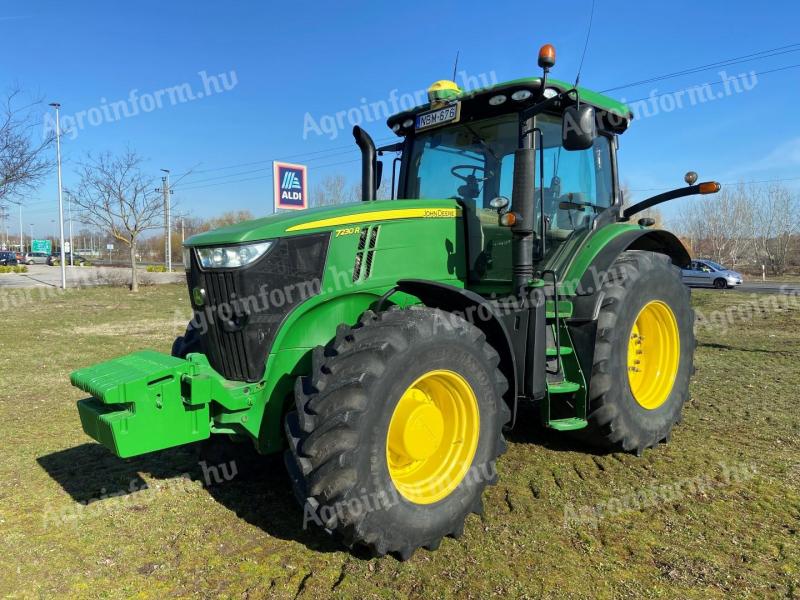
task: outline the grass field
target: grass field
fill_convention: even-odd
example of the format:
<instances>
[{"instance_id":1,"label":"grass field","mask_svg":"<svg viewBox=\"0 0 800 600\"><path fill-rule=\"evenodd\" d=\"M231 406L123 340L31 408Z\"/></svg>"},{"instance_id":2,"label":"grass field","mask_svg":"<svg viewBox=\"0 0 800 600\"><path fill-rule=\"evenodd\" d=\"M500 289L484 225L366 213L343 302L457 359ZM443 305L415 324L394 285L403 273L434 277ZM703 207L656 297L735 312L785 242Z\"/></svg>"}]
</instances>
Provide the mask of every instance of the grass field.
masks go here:
<instances>
[{"instance_id":1,"label":"grass field","mask_svg":"<svg viewBox=\"0 0 800 600\"><path fill-rule=\"evenodd\" d=\"M242 469L231 480L206 486L195 448L181 448L123 462L83 435L74 404L82 395L68 384L70 370L145 347L168 352L175 333L175 312L188 313L184 286L147 287L134 296L119 288L96 288L51 295L47 298L0 295L3 322L0 339L0 594L15 597L161 597L165 596L407 598L644 598L800 597L800 409L800 310L765 304L763 311L738 311L732 324L714 316L728 304L749 301L750 295L695 290L693 300L705 319L698 328L697 371L692 383L692 398L670 443L639 457L623 454L597 455L537 426L535 414L525 411L498 466L501 481L484 495L485 515L469 517L463 538L445 540L437 552L419 551L405 564L393 558L369 559L346 552L319 530L306 530L279 461L265 458L258 468Z\"/></svg>"}]
</instances>

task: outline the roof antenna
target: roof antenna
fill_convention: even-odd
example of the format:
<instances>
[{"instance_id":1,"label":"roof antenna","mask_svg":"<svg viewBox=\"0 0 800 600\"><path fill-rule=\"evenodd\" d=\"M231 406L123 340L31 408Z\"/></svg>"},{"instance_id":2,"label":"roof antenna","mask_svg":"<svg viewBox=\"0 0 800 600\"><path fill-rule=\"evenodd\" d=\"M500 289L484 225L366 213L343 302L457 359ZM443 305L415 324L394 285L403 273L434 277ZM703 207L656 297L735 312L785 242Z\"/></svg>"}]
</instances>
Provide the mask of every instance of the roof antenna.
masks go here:
<instances>
[{"instance_id":1,"label":"roof antenna","mask_svg":"<svg viewBox=\"0 0 800 600\"><path fill-rule=\"evenodd\" d=\"M585 42L584 47L575 81L574 87L577 88L580 80L580 76L585 57L587 50L591 32L592 27L595 4L596 0L592 0L592 4L591 9L589 22Z\"/></svg>"},{"instance_id":2,"label":"roof antenna","mask_svg":"<svg viewBox=\"0 0 800 600\"><path fill-rule=\"evenodd\" d=\"M455 83L458 64L459 56L460 51L457 50L457 52L454 64L452 81Z\"/></svg>"}]
</instances>

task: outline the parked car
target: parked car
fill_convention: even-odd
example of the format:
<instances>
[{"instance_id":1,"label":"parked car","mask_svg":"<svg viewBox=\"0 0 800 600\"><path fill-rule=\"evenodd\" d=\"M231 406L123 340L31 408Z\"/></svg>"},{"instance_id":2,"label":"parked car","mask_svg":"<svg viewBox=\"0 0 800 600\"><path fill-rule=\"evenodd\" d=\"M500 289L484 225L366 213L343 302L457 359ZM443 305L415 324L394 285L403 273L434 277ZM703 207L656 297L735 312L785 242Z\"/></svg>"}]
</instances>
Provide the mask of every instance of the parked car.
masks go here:
<instances>
[{"instance_id":1,"label":"parked car","mask_svg":"<svg viewBox=\"0 0 800 600\"><path fill-rule=\"evenodd\" d=\"M690 286L707 287L713 287L719 289L723 289L735 287L742 284L743 280L742 275L735 271L727 269L721 265L713 261L705 259L699 259L691 262L687 269L682 269L682 279L685 284Z\"/></svg>"},{"instance_id":2,"label":"parked car","mask_svg":"<svg viewBox=\"0 0 800 600\"><path fill-rule=\"evenodd\" d=\"M23 262L28 265L39 264L47 264L49 256L49 254L45 252L30 252L25 254Z\"/></svg>"},{"instance_id":3,"label":"parked car","mask_svg":"<svg viewBox=\"0 0 800 600\"><path fill-rule=\"evenodd\" d=\"M16 266L18 263L17 256L15 252L7 251L0 251L0 266Z\"/></svg>"},{"instance_id":4,"label":"parked car","mask_svg":"<svg viewBox=\"0 0 800 600\"><path fill-rule=\"evenodd\" d=\"M73 260L72 264L76 266L83 266L89 262L89 260L82 256L76 254L73 256ZM56 254L53 254L48 257L47 262L48 265L57 265L60 260L60 253ZM68 251L65 255L65 264L70 266L70 254Z\"/></svg>"}]
</instances>

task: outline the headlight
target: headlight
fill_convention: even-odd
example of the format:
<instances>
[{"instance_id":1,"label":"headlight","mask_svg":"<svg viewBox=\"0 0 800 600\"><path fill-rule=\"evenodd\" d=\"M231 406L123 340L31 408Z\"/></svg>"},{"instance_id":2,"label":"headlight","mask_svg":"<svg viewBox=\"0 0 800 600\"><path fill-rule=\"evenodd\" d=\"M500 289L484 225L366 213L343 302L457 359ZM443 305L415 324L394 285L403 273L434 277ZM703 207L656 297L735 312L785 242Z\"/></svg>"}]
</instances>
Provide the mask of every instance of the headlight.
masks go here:
<instances>
[{"instance_id":1,"label":"headlight","mask_svg":"<svg viewBox=\"0 0 800 600\"><path fill-rule=\"evenodd\" d=\"M265 254L272 245L272 241L266 241L247 245L216 247L202 247L196 248L197 256L201 266L205 269L212 269L235 268L245 266L252 263Z\"/></svg>"}]
</instances>

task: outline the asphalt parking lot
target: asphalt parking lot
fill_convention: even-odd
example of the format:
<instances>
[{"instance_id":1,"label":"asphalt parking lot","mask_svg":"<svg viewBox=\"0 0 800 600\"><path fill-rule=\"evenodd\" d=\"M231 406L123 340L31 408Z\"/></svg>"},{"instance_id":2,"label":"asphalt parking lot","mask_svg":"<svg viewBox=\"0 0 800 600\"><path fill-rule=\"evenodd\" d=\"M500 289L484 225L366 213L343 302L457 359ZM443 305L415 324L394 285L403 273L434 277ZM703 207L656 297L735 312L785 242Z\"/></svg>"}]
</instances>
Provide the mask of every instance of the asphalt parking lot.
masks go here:
<instances>
[{"instance_id":1,"label":"asphalt parking lot","mask_svg":"<svg viewBox=\"0 0 800 600\"><path fill-rule=\"evenodd\" d=\"M94 267L72 267L66 266L67 287L82 287L113 284L122 286L130 282L130 272L129 268L98 266ZM0 274L0 289L26 288L33 287L60 287L61 279L61 271L59 267L44 265L29 265L27 273L8 273ZM140 282L160 284L165 283L175 283L183 280L184 274L181 265L172 273L147 273L144 267L140 271Z\"/></svg>"}]
</instances>

